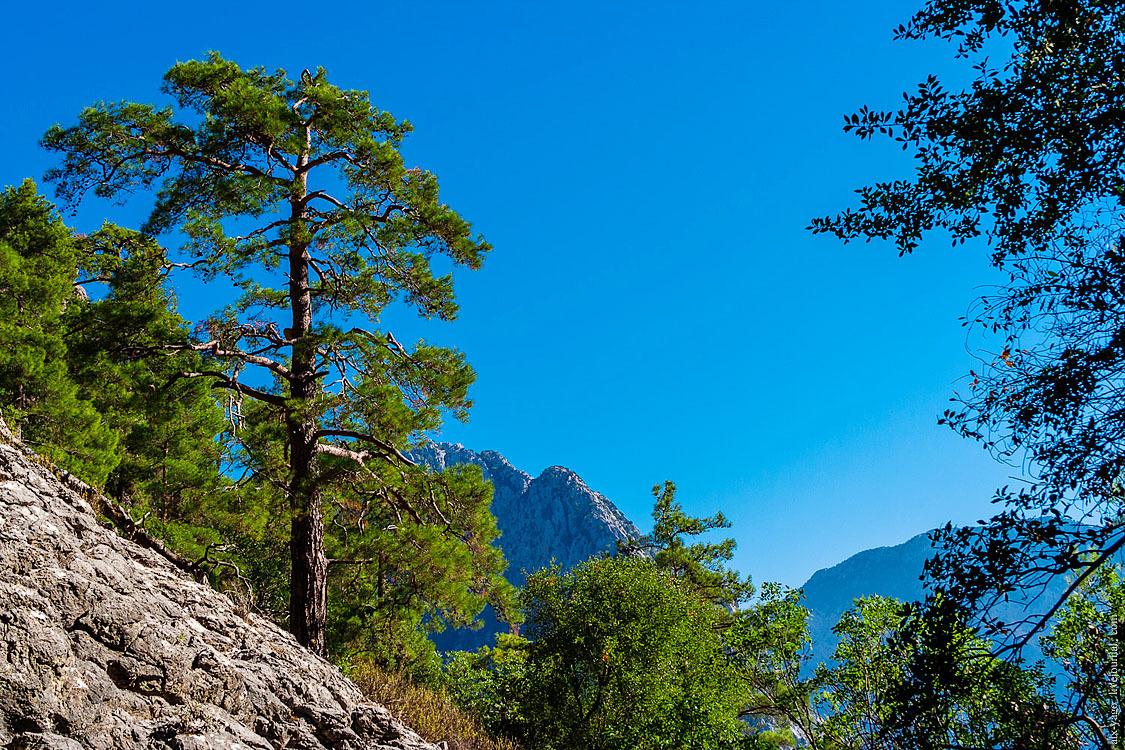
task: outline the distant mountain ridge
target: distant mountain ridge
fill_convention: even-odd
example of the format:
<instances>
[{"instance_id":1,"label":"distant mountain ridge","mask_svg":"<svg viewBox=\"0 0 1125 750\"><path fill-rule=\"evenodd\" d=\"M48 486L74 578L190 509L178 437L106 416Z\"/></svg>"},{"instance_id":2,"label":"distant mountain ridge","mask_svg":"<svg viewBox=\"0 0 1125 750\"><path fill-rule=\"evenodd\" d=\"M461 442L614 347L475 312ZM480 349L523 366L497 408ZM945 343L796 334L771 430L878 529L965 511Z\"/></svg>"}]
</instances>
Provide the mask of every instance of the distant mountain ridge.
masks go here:
<instances>
[{"instance_id":1,"label":"distant mountain ridge","mask_svg":"<svg viewBox=\"0 0 1125 750\"><path fill-rule=\"evenodd\" d=\"M409 457L438 471L467 463L481 467L484 477L492 481L494 488L492 507L501 534L498 543L510 564L506 576L511 583L521 587L527 575L556 561L565 569L592 556L615 549L617 541L640 536L640 530L605 496L592 490L576 473L562 466L548 467L536 478L514 466L497 451L474 452L459 444L430 442L410 452ZM438 634L435 640L441 650L470 650L492 643L492 634L505 629L487 610L484 628L476 631L460 630Z\"/></svg>"},{"instance_id":2,"label":"distant mountain ridge","mask_svg":"<svg viewBox=\"0 0 1125 750\"><path fill-rule=\"evenodd\" d=\"M430 442L410 452L409 457L436 470L467 464L477 465L494 486L492 509L501 533L498 543L510 563L506 576L513 585L522 586L527 574L547 566L553 559L566 569L590 557L615 549L617 541L642 536L638 528L605 496L591 489L574 471L561 466L548 467L537 478L513 466L501 453L489 450L477 452L458 444ZM876 594L908 602L922 599L925 593L920 579L925 561L935 553L926 531L900 544L862 550L835 565L815 572L802 587L810 614L809 625L813 656L807 668L830 659L838 641L832 630L844 612L852 607L855 599ZM435 639L440 650L471 650L493 643L493 634L507 629L486 610L481 630L460 630L437 634ZM996 611L1011 610L1005 620L1014 621L1023 604L1014 601ZM1043 595L1058 595L1066 585L1062 580L1053 583ZM1040 654L1033 643L1025 653L1033 662Z\"/></svg>"},{"instance_id":3,"label":"distant mountain ridge","mask_svg":"<svg viewBox=\"0 0 1125 750\"><path fill-rule=\"evenodd\" d=\"M810 610L809 633L812 640L813 658L806 668L811 669L818 663L830 660L839 640L831 630L846 610L851 608L855 599L876 594L909 602L925 599L925 592L921 578L925 561L936 554L926 531L898 545L874 548L859 552L834 566L815 572L804 585L805 605ZM1045 608L1062 596L1069 583L1063 575L1052 580L1041 590L1025 596L1014 593L1009 601L998 603L990 612L1004 622L1016 623ZM1037 637L1023 649L1023 656L1030 664L1043 657Z\"/></svg>"},{"instance_id":4,"label":"distant mountain ridge","mask_svg":"<svg viewBox=\"0 0 1125 750\"><path fill-rule=\"evenodd\" d=\"M831 630L839 621L842 614L853 606L855 599L873 595L892 597L905 602L919 600L925 596L920 578L925 561L935 553L926 531L898 545L871 548L857 553L834 566L816 571L801 588L805 595L805 606L810 610L809 635L812 640L813 656L809 668L830 659L839 640Z\"/></svg>"}]
</instances>

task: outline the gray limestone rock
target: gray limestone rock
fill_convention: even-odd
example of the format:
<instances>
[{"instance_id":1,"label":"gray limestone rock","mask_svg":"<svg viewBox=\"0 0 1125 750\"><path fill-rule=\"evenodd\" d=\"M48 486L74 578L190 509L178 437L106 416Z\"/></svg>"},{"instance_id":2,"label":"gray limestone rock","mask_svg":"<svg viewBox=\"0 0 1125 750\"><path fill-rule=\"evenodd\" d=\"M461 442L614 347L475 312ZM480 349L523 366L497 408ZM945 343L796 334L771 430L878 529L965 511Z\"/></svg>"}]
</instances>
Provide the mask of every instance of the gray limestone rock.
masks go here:
<instances>
[{"instance_id":1,"label":"gray limestone rock","mask_svg":"<svg viewBox=\"0 0 1125 750\"><path fill-rule=\"evenodd\" d=\"M100 525L90 504L104 502L92 490L21 446L0 420L0 749L111 750L130 748L161 750L247 749L436 750L379 706L369 702L334 666L302 649L289 634L254 614L248 614L223 595L189 578L156 550L144 548Z\"/></svg>"},{"instance_id":2,"label":"gray limestone rock","mask_svg":"<svg viewBox=\"0 0 1125 750\"><path fill-rule=\"evenodd\" d=\"M511 465L502 455L494 451L474 452L459 444L430 443L411 452L411 458L438 470L465 464L478 465L494 486L492 507L501 535L499 543L509 563L509 580L520 586L527 574L546 566L554 559L565 569L596 554L614 549L617 541L640 536L638 528L604 496L590 489L575 472L560 466L551 466L535 478Z\"/></svg>"}]
</instances>

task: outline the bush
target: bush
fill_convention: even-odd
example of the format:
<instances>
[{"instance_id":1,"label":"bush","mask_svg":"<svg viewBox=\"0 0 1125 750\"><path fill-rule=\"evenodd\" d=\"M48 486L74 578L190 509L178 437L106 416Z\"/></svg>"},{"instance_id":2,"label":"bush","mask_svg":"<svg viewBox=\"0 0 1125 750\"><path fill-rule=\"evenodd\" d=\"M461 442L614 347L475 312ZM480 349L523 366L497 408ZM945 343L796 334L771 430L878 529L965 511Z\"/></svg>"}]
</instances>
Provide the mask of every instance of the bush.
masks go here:
<instances>
[{"instance_id":1,"label":"bush","mask_svg":"<svg viewBox=\"0 0 1125 750\"><path fill-rule=\"evenodd\" d=\"M529 746L557 750L677 750L745 747L750 738L737 717L748 697L724 649L718 627L725 613L718 607L685 589L669 572L659 570L649 559L619 557L591 559L566 572L556 566L531 574L521 595L529 638L502 638L497 648L455 657L447 669L452 696L482 717L493 731L516 734Z\"/></svg>"},{"instance_id":2,"label":"bush","mask_svg":"<svg viewBox=\"0 0 1125 750\"><path fill-rule=\"evenodd\" d=\"M354 682L368 698L386 707L427 741L435 743L445 740L450 750L521 750L521 746L512 740L493 738L476 717L455 705L445 691L417 683L407 673L385 669L368 660L356 660L347 671Z\"/></svg>"}]
</instances>

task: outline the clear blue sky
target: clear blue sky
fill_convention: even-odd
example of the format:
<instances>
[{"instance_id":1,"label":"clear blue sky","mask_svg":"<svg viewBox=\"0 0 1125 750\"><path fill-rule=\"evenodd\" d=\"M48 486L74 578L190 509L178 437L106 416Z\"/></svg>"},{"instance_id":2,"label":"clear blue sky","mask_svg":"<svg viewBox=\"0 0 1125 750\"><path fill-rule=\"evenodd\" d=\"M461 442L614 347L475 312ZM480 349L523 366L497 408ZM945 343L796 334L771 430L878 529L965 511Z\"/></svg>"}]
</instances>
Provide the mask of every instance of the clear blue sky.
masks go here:
<instances>
[{"instance_id":1,"label":"clear blue sky","mask_svg":"<svg viewBox=\"0 0 1125 750\"><path fill-rule=\"evenodd\" d=\"M449 425L439 437L479 450L496 449L532 475L555 463L570 467L646 528L653 483L673 479L689 512L722 510L732 519L739 544L737 566L757 579L799 585L814 571L867 547L897 543L948 520L968 523L989 512L991 491L1013 473L935 423L958 379L972 366L958 318L991 275L981 246L953 249L939 238L904 260L886 245L848 245L804 230L810 219L850 205L856 186L906 173L910 164L892 143L863 143L841 132L842 116L865 104L891 106L928 73L954 74L951 50L942 44L892 43L891 30L915 8L904 2L705 3L694 9L671 2L151 3L77 3L64 0L49 6L11 2L0 14L5 40L2 184L40 177L53 160L35 144L50 124L73 122L82 107L100 99L157 100L164 70L213 49L245 66L326 68L332 83L370 91L375 104L415 124L406 159L439 175L446 199L496 247L481 271L458 276L461 317L454 325L424 326L393 316L401 339L420 336L465 350L478 373L472 422ZM89 203L67 222L88 232L106 218L135 226L149 203L140 195L126 210ZM209 309L204 294L196 286L180 305L188 316Z\"/></svg>"}]
</instances>

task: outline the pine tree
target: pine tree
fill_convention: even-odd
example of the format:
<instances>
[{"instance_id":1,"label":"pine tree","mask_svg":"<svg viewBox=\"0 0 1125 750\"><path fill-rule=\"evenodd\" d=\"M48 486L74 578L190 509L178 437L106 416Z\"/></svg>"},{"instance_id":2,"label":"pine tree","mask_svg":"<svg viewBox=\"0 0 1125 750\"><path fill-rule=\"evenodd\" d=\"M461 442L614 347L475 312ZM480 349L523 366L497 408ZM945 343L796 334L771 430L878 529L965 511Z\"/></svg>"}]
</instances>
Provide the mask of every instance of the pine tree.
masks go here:
<instances>
[{"instance_id":1,"label":"pine tree","mask_svg":"<svg viewBox=\"0 0 1125 750\"><path fill-rule=\"evenodd\" d=\"M81 300L74 285L79 257L73 238L49 202L37 194L34 183L27 179L19 188L6 188L0 199L0 406L9 425L20 434L24 442L88 482L100 486L117 464L117 434L106 426L90 401L81 397L78 388L68 374L67 346L61 321L68 307Z\"/></svg>"},{"instance_id":2,"label":"pine tree","mask_svg":"<svg viewBox=\"0 0 1125 750\"><path fill-rule=\"evenodd\" d=\"M384 530L412 529L412 548L462 545L472 568L461 579L477 604L502 587L501 563L489 544L496 531L482 491L464 491L470 475L442 479L412 464L401 452L413 435L439 426L443 412L465 418L473 372L459 352L424 344L405 347L390 333L371 330L388 304L401 299L424 317L448 320L456 315L451 276L435 276L429 262L436 257L475 270L489 247L439 198L436 177L418 168L407 168L398 149L411 126L371 106L367 92L342 90L330 84L323 69L290 82L283 71L245 70L213 53L207 60L177 64L165 75L165 88L181 112L135 103L100 103L82 112L77 126L51 128L43 145L63 153L63 164L49 173L61 197L73 202L90 190L106 198L161 184L146 230L155 233L179 228L187 237L185 249L204 278L229 277L243 292L239 300L202 323L207 340L170 349L203 351L218 366L186 373L259 404L260 422L249 431L246 455L256 476L283 491L291 511L289 627L302 643L321 654L326 648L328 558L325 552L324 507L363 530L392 517ZM379 555L350 562L375 566ZM247 382L244 370L260 373ZM253 444L268 435L271 444Z\"/></svg>"},{"instance_id":3,"label":"pine tree","mask_svg":"<svg viewBox=\"0 0 1125 750\"><path fill-rule=\"evenodd\" d=\"M619 550L629 554L650 554L659 569L670 571L683 587L731 612L754 595L754 588L749 578L743 579L738 572L725 567L733 557L736 541L730 538L717 542L699 542L688 545L688 539L705 535L713 531L730 528L731 524L720 511L714 517L697 518L687 515L675 497L676 485L670 481L653 487L652 494L656 500L652 515L654 522L653 531L646 536L619 543Z\"/></svg>"},{"instance_id":4,"label":"pine tree","mask_svg":"<svg viewBox=\"0 0 1125 750\"><path fill-rule=\"evenodd\" d=\"M89 279L105 282L108 291L103 298L72 307L64 320L69 340L69 364L73 377L106 420L122 435L123 458L108 480L107 491L120 502L131 505L142 500L161 520L181 516L189 496L213 492L220 483L220 445L216 440L224 428L224 414L206 381L180 378L182 372L203 369L203 356L186 348L191 336L164 281L168 265L163 248L144 234L108 225L81 241L83 265Z\"/></svg>"}]
</instances>

